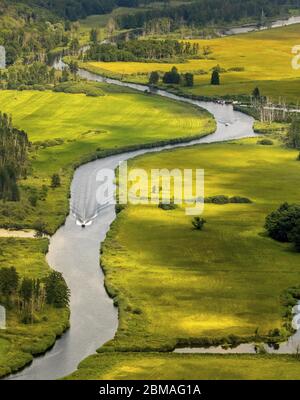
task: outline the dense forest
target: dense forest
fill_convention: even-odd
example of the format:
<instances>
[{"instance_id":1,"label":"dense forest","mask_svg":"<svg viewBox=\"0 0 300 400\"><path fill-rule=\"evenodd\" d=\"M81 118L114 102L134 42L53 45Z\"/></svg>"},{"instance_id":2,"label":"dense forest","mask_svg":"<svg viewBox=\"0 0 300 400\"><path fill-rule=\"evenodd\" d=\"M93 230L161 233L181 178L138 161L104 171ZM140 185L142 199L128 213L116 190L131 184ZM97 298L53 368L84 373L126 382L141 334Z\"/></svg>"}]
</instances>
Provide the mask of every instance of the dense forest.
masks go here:
<instances>
[{"instance_id":1,"label":"dense forest","mask_svg":"<svg viewBox=\"0 0 300 400\"><path fill-rule=\"evenodd\" d=\"M122 15L118 17L118 25L122 28L139 28L144 26L151 21L161 18L168 18L174 26L174 28L178 27L182 24L198 26L203 26L208 24L221 23L232 23L241 19L248 20L254 20L259 21L262 14L267 17L273 17L288 14L289 9L294 8L299 8L299 0L196 0L192 3L178 6L171 6L159 9L147 10L133 14Z\"/></svg>"},{"instance_id":2,"label":"dense forest","mask_svg":"<svg viewBox=\"0 0 300 400\"><path fill-rule=\"evenodd\" d=\"M26 168L28 141L27 134L23 131L18 130L12 126L11 118L5 114L0 114L0 199L11 201L19 201L19 192L17 184L17 179L25 174Z\"/></svg>"},{"instance_id":3,"label":"dense forest","mask_svg":"<svg viewBox=\"0 0 300 400\"><path fill-rule=\"evenodd\" d=\"M35 5L46 8L60 16L71 20L75 20L81 18L94 14L103 14L110 13L114 8L119 7L137 7L141 5L146 5L153 2L153 0L50 0L52 1L44 0L23 0L23 2L31 5ZM160 0L161 3L168 3L170 0ZM11 2L13 0L8 0Z\"/></svg>"},{"instance_id":4,"label":"dense forest","mask_svg":"<svg viewBox=\"0 0 300 400\"><path fill-rule=\"evenodd\" d=\"M130 41L124 41L120 42L115 45L109 44L94 44L87 53L87 59L92 60L109 62L113 61L160 60L174 59L175 57L179 57L183 58L187 55L190 59L199 56L199 45L197 44L192 45L190 42L180 42L176 40L149 40L145 41L139 40L132 40Z\"/></svg>"},{"instance_id":5,"label":"dense forest","mask_svg":"<svg viewBox=\"0 0 300 400\"><path fill-rule=\"evenodd\" d=\"M151 20L161 18L169 18L175 24L183 23L196 26L214 23L230 23L244 19L254 19L258 21L261 15L263 10L266 17L273 17L282 15L286 15L291 8L299 8L299 0L195 0L175 4L168 0L161 0L159 1L149 0L47 0L22 0L22 2L32 6L37 6L48 10L61 17L71 20L76 20L94 14L104 14L109 13L117 7L141 7L136 13L129 13L118 17L118 23L121 28L133 28L142 27ZM16 0L1 0L7 3L14 3Z\"/></svg>"},{"instance_id":6,"label":"dense forest","mask_svg":"<svg viewBox=\"0 0 300 400\"><path fill-rule=\"evenodd\" d=\"M23 57L24 63L30 63L34 61L45 61L48 52L53 49L59 46L64 46L68 44L68 33L66 29L64 21L55 16L46 10L29 7L20 3L10 4L5 0L0 0L0 45L4 45L6 49L7 63L9 65L13 64L18 58Z\"/></svg>"}]
</instances>

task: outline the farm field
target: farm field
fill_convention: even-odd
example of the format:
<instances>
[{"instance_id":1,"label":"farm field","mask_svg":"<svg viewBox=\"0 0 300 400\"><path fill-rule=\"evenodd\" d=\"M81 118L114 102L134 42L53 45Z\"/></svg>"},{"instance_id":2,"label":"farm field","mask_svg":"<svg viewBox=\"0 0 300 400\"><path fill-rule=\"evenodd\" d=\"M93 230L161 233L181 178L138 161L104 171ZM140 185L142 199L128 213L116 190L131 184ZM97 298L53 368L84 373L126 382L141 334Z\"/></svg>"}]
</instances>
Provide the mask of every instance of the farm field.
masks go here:
<instances>
[{"instance_id":1,"label":"farm field","mask_svg":"<svg viewBox=\"0 0 300 400\"><path fill-rule=\"evenodd\" d=\"M206 40L196 40L200 47L209 46L213 52L208 59L198 60L191 60L185 63L175 65L181 73L190 71L195 73L195 86L191 88L180 88L185 92L203 96L250 95L257 85L263 94L278 100L279 95L292 103L297 103L300 86L300 70L294 70L291 65L292 57L292 48L299 44L300 24L291 26L236 36ZM164 72L170 70L173 64L159 63L134 63L114 62L110 63L100 62L88 62L85 67L95 72L103 73L105 69L110 73L116 74L138 82L147 82L149 72L156 70ZM221 86L210 86L211 69L218 64L228 72L221 73ZM241 71L227 71L232 68L245 69ZM197 71L203 71L207 73L197 75Z\"/></svg>"},{"instance_id":2,"label":"farm field","mask_svg":"<svg viewBox=\"0 0 300 400\"><path fill-rule=\"evenodd\" d=\"M299 198L300 163L296 161L298 151L288 150L278 143L273 146L261 146L256 144L257 139L249 139L228 144L216 144L146 155L130 163L130 167L149 170L155 166L161 168L203 168L205 172L205 196L243 196L251 200L253 204L235 204L223 205L205 204L204 218L207 222L202 233L192 229L191 217L187 216L182 207L172 211L164 211L153 205L129 206L119 215L110 232L103 249L102 264L106 273L106 283L111 294L115 296L120 308L120 326L115 338L103 348L116 351L167 350L173 349L177 343L202 343L206 341L219 341L252 340L254 336L267 337L273 329L279 328L283 339L288 334L283 317L285 310L280 299L285 290L300 283L299 255L288 245L276 242L266 236L263 226L266 216L284 202L297 203Z\"/></svg>"},{"instance_id":3,"label":"farm field","mask_svg":"<svg viewBox=\"0 0 300 400\"><path fill-rule=\"evenodd\" d=\"M212 133L215 129L215 122L209 114L195 107L157 97L140 94L124 89L113 88L103 85L106 95L95 98L79 94L72 94L30 91L19 92L13 91L0 91L1 111L12 114L14 125L25 130L34 146L30 155L30 172L28 178L21 182L23 203L10 203L4 207L9 210L1 214L0 223L2 227L32 228L37 219L44 221L48 232L52 234L64 221L69 207L67 195L74 167L93 158L104 156L108 153L176 139L189 139ZM33 191L40 194L44 185L49 186L53 173L60 173L63 185L55 190L49 189L45 201L38 201L37 207L31 207L27 199Z\"/></svg>"},{"instance_id":4,"label":"farm field","mask_svg":"<svg viewBox=\"0 0 300 400\"><path fill-rule=\"evenodd\" d=\"M79 370L66 379L79 380L196 380L248 380L280 380L299 379L299 360L292 356L253 356L241 355L237 356L211 355L188 355L148 353L119 353L107 354L103 353L90 357L81 363Z\"/></svg>"}]
</instances>

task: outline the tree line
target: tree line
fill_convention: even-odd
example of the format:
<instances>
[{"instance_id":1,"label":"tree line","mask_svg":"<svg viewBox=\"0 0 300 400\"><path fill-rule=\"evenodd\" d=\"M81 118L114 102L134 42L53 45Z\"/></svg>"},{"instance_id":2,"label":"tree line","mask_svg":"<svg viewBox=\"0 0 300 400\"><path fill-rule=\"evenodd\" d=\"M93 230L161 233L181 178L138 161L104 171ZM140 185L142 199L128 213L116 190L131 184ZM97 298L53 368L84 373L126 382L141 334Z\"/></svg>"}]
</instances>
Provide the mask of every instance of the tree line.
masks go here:
<instances>
[{"instance_id":1,"label":"tree line","mask_svg":"<svg viewBox=\"0 0 300 400\"><path fill-rule=\"evenodd\" d=\"M112 61L122 61L161 60L187 57L192 58L197 57L200 49L198 43L192 44L189 42L182 42L175 40L131 40L129 41L121 41L115 44L102 44L94 43L86 55L86 60L103 61L107 62Z\"/></svg>"},{"instance_id":2,"label":"tree line","mask_svg":"<svg viewBox=\"0 0 300 400\"><path fill-rule=\"evenodd\" d=\"M290 8L299 8L299 0L281 0L279 1L269 0L197 0L187 4L177 5L138 12L118 16L117 21L120 28L124 29L137 28L141 28L148 25L150 21L154 21L160 18L169 18L173 25L173 29L179 28L181 24L199 26L203 26L216 23L225 24L236 22L242 19L250 19L255 20L260 23L263 10L265 17L279 17L283 15L288 15Z\"/></svg>"},{"instance_id":3,"label":"tree line","mask_svg":"<svg viewBox=\"0 0 300 400\"><path fill-rule=\"evenodd\" d=\"M17 180L20 176L24 176L26 172L27 153L29 144L28 138L26 133L13 127L11 118L6 114L0 113L0 199L11 201L19 201L20 196L17 184Z\"/></svg>"},{"instance_id":4,"label":"tree line","mask_svg":"<svg viewBox=\"0 0 300 400\"><path fill-rule=\"evenodd\" d=\"M153 86L157 85L160 81L160 79L161 79L163 83L167 84L180 85L180 84L187 87L192 87L194 84L194 76L192 73L188 73L180 74L177 68L174 66L171 70L166 72L162 75L157 71L152 71L149 77L149 84Z\"/></svg>"},{"instance_id":5,"label":"tree line","mask_svg":"<svg viewBox=\"0 0 300 400\"><path fill-rule=\"evenodd\" d=\"M44 8L48 9L57 14L65 18L72 20L76 20L80 18L84 18L90 15L97 14L105 14L109 13L117 7L137 7L141 5L146 5L154 2L151 0L53 0L49 2L48 0L21 0L25 3L34 4ZM160 2L168 3L170 0L160 0Z\"/></svg>"},{"instance_id":6,"label":"tree line","mask_svg":"<svg viewBox=\"0 0 300 400\"><path fill-rule=\"evenodd\" d=\"M21 279L18 273L14 267L0 269L0 302L10 309L17 309L19 313L21 322L28 324L36 321L36 313L42 311L46 304L58 308L64 308L69 306L70 292L61 273L54 271L49 274L44 280L28 278L26 277Z\"/></svg>"}]
</instances>

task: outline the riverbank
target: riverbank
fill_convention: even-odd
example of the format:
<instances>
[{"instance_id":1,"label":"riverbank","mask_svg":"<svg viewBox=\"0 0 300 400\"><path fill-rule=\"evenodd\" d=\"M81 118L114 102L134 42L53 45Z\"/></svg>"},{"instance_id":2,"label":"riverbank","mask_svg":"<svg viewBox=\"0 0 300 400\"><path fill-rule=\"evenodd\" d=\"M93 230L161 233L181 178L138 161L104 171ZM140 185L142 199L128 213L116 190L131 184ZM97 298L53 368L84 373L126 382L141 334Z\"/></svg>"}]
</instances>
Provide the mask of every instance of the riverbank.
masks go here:
<instances>
[{"instance_id":1,"label":"riverbank","mask_svg":"<svg viewBox=\"0 0 300 400\"><path fill-rule=\"evenodd\" d=\"M33 324L23 324L20 320L20 316L17 308L7 308L6 330L0 330L0 377L2 377L19 370L32 362L34 356L42 354L52 347L58 337L60 337L69 327L69 309L57 309L46 305L43 309L35 314L36 322ZM22 278L42 279L46 277L51 270L45 259L49 243L48 239L37 239L9 237L5 238L1 237L0 242L1 253L0 256L0 267L9 267L14 266L19 274Z\"/></svg>"}]
</instances>

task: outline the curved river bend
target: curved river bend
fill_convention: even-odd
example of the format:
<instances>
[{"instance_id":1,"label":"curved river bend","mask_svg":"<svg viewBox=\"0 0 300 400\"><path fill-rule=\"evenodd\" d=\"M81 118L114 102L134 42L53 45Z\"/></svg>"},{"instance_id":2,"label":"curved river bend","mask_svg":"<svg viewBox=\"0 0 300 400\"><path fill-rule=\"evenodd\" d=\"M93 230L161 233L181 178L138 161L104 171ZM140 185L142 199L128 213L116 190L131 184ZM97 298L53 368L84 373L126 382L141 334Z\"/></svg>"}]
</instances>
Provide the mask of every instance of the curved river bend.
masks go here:
<instances>
[{"instance_id":1,"label":"curved river bend","mask_svg":"<svg viewBox=\"0 0 300 400\"><path fill-rule=\"evenodd\" d=\"M115 206L109 206L99 212L92 225L83 229L76 224L76 220L71 212L64 224L51 239L47 260L51 267L63 274L71 291L71 329L59 339L51 350L43 356L34 359L31 365L8 379L29 380L50 380L60 378L69 374L75 370L81 360L92 354L106 342L113 338L118 327L118 312L104 289L104 276L99 266L99 259L100 249L112 222L116 219ZM96 192L97 186L95 177L98 171L103 168L115 169L121 162L146 153L188 146L196 144L218 142L255 136L253 129L253 118L239 112L234 111L232 106L181 98L167 92L159 90L157 95L193 104L207 110L213 114L217 122L217 129L215 133L204 138L187 143L125 153L91 162L77 169L72 182L70 208L80 216L92 213L97 213ZM141 85L129 84L109 79L105 79L97 75L81 70L80 75L87 79L95 81L104 81L108 83L129 87L144 92L148 87ZM57 68L63 67L61 61L56 64Z\"/></svg>"}]
</instances>

